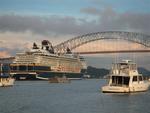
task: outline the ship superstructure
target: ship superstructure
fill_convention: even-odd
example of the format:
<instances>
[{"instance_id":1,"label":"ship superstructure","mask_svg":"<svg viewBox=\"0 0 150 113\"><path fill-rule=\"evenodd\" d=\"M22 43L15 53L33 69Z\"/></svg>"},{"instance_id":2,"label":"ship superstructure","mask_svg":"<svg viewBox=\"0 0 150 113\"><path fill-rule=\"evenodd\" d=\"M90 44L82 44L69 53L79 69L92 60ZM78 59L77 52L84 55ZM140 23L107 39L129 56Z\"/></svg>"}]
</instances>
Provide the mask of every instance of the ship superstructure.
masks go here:
<instances>
[{"instance_id":1,"label":"ship superstructure","mask_svg":"<svg viewBox=\"0 0 150 113\"><path fill-rule=\"evenodd\" d=\"M70 50L68 49L66 54L57 54L55 53L52 45L49 41L45 40L43 40L41 45L43 46L39 47L38 47L35 42L33 45L33 48L29 51L21 53L17 53L14 61L11 65L11 74L13 74L15 78L19 79L22 78L30 78L28 79L35 78L45 79L50 78L56 76L64 76L64 75L69 78L81 78L82 74L81 72L83 68L83 66L79 56L77 55L72 54Z\"/></svg>"}]
</instances>

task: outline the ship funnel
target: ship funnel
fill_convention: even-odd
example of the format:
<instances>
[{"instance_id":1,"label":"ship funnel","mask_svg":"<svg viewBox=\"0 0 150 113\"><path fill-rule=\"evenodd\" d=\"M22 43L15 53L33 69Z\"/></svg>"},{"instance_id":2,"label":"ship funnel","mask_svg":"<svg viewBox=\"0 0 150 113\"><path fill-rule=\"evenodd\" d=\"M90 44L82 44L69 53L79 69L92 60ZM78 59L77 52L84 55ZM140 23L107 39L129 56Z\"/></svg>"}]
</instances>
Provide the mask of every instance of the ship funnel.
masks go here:
<instances>
[{"instance_id":1,"label":"ship funnel","mask_svg":"<svg viewBox=\"0 0 150 113\"><path fill-rule=\"evenodd\" d=\"M54 50L52 45L51 42L50 42L47 40L43 40L42 43L42 49L44 49L50 52L50 53L54 53Z\"/></svg>"},{"instance_id":2,"label":"ship funnel","mask_svg":"<svg viewBox=\"0 0 150 113\"><path fill-rule=\"evenodd\" d=\"M44 46L53 45L47 40L43 40L42 42L42 46Z\"/></svg>"},{"instance_id":3,"label":"ship funnel","mask_svg":"<svg viewBox=\"0 0 150 113\"><path fill-rule=\"evenodd\" d=\"M33 43L33 47L31 48L35 49L39 49L39 48L35 42Z\"/></svg>"},{"instance_id":4,"label":"ship funnel","mask_svg":"<svg viewBox=\"0 0 150 113\"><path fill-rule=\"evenodd\" d=\"M67 47L66 52L67 50L66 54L72 54L72 53L69 47Z\"/></svg>"}]
</instances>

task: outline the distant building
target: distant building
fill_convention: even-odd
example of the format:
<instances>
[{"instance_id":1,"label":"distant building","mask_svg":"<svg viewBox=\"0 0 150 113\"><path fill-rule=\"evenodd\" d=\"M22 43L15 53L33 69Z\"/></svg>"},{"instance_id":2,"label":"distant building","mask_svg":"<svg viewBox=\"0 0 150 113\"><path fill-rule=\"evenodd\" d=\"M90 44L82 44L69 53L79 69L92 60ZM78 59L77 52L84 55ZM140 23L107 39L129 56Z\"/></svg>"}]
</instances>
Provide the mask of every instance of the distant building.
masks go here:
<instances>
[{"instance_id":1,"label":"distant building","mask_svg":"<svg viewBox=\"0 0 150 113\"><path fill-rule=\"evenodd\" d=\"M13 62L15 58L16 57L9 57L7 58L0 58L0 64L9 64Z\"/></svg>"}]
</instances>

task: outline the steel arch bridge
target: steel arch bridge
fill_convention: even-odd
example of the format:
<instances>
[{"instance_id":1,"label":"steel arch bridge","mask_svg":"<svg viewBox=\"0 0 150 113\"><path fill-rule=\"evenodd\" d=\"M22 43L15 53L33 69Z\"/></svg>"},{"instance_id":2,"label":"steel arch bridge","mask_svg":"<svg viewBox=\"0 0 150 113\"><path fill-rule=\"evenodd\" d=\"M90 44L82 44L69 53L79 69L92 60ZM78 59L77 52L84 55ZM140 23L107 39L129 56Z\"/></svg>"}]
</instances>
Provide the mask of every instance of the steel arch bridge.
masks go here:
<instances>
[{"instance_id":1,"label":"steel arch bridge","mask_svg":"<svg viewBox=\"0 0 150 113\"><path fill-rule=\"evenodd\" d=\"M118 40L125 40L130 42L137 43L149 48L150 46L150 36L148 35L147 35L140 33L131 32L115 31L107 31L105 32L99 32L87 34L73 38L59 44L55 46L54 47L55 52L60 53L66 53L66 49L69 48L71 50L72 50L78 47L88 43L91 42L99 40L113 39Z\"/></svg>"}]
</instances>

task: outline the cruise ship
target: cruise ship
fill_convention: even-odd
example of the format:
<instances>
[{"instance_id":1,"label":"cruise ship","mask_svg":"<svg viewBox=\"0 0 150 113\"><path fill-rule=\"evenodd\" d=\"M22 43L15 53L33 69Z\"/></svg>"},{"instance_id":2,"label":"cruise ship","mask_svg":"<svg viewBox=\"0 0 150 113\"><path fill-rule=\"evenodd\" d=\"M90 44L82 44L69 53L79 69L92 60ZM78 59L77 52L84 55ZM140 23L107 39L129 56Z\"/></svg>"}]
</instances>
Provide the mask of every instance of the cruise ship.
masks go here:
<instances>
[{"instance_id":1,"label":"cruise ship","mask_svg":"<svg viewBox=\"0 0 150 113\"><path fill-rule=\"evenodd\" d=\"M33 45L32 49L26 52L18 53L17 53L13 62L13 63L10 64L11 71L11 75L18 80L21 79L44 79L48 80L50 78L57 76L57 77L61 77L65 76L68 78L73 79L81 79L83 75L83 74L86 70L86 67L84 58L79 56L79 55L72 54L72 53L68 47L67 50L66 54L56 54L52 45L48 40L43 40L41 44L41 47L37 46L36 42L35 44L34 42Z\"/></svg>"}]
</instances>

